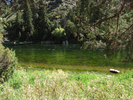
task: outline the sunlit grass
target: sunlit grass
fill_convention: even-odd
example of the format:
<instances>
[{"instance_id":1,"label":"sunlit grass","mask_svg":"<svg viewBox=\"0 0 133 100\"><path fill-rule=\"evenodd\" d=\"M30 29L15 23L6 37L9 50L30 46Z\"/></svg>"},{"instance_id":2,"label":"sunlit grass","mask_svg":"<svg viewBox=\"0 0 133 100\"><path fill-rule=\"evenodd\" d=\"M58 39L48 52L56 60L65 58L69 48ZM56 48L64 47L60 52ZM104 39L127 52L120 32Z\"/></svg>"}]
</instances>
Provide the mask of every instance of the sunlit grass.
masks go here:
<instances>
[{"instance_id":1,"label":"sunlit grass","mask_svg":"<svg viewBox=\"0 0 133 100\"><path fill-rule=\"evenodd\" d=\"M132 100L133 98L133 70L128 72L126 72L117 76L115 76L93 72L72 72L68 71L56 70L50 71L52 70L30 71L30 70L27 72L23 69L19 70L16 70L13 76L13 77L3 84L0 84L0 99L3 100L74 100L72 99L81 100L119 100Z\"/></svg>"},{"instance_id":2,"label":"sunlit grass","mask_svg":"<svg viewBox=\"0 0 133 100\"><path fill-rule=\"evenodd\" d=\"M102 73L111 74L113 73L110 73L110 69L115 69L120 71L120 73L122 73L126 71L133 69L129 67L130 68L124 67L117 67L105 66L101 67L103 66L89 66L83 65L85 66L75 65L65 65L51 64L36 63L25 63L21 62L20 65L26 69L28 70L32 69L30 70L36 70L49 69L53 70L54 69L59 69L73 71L90 71Z\"/></svg>"}]
</instances>

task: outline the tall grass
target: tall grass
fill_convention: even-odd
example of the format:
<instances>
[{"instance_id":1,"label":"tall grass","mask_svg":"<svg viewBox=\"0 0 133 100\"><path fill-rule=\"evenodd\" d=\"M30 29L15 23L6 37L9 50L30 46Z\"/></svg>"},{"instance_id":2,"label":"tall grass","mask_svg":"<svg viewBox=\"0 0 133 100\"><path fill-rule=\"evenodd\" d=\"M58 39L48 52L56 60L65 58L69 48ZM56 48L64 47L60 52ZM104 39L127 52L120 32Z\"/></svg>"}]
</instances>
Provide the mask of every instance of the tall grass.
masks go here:
<instances>
[{"instance_id":1,"label":"tall grass","mask_svg":"<svg viewBox=\"0 0 133 100\"><path fill-rule=\"evenodd\" d=\"M100 74L95 72L72 72L68 71L56 70L50 71L50 70L30 71L26 71L22 69L23 70L16 70L14 73L13 77L3 84L0 84L0 100L98 100L96 99L105 100L132 100L133 98L133 70L131 71L126 72L117 76L104 74Z\"/></svg>"}]
</instances>

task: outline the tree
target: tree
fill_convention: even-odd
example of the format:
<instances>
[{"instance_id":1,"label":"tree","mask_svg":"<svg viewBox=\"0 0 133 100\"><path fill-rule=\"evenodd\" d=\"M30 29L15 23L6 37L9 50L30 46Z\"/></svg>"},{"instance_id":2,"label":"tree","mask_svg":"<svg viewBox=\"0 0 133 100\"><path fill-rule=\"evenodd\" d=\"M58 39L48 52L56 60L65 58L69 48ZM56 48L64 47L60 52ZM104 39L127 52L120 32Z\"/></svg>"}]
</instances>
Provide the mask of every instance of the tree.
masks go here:
<instances>
[{"instance_id":1,"label":"tree","mask_svg":"<svg viewBox=\"0 0 133 100\"><path fill-rule=\"evenodd\" d=\"M16 23L15 21L16 27L15 26L17 37L18 38L22 37L21 36L22 30L22 18L21 20L22 16L22 15L20 11L20 9L16 14Z\"/></svg>"},{"instance_id":2,"label":"tree","mask_svg":"<svg viewBox=\"0 0 133 100\"><path fill-rule=\"evenodd\" d=\"M77 35L76 31L76 27L74 23L69 20L67 20L67 22L65 26L65 29L67 37L70 38L72 36L76 38L76 33Z\"/></svg>"},{"instance_id":3,"label":"tree","mask_svg":"<svg viewBox=\"0 0 133 100\"><path fill-rule=\"evenodd\" d=\"M20 36L21 38L22 28L22 15L20 10L18 10L16 13L16 18L15 19L3 22L4 24L4 28L8 33L8 38L11 40L19 40ZM18 7L19 8L19 4L17 5Z\"/></svg>"},{"instance_id":4,"label":"tree","mask_svg":"<svg viewBox=\"0 0 133 100\"><path fill-rule=\"evenodd\" d=\"M52 21L50 27L51 25L51 31L55 30L55 29L60 27L60 26L57 21L58 20L54 20Z\"/></svg>"},{"instance_id":5,"label":"tree","mask_svg":"<svg viewBox=\"0 0 133 100\"><path fill-rule=\"evenodd\" d=\"M29 38L33 36L34 32L34 26L32 22L33 18L32 20L32 13L29 2L30 1L26 0L26 2L24 6L23 19L24 23L23 21L24 26L22 27L24 27L24 31L22 35L22 38L20 39L24 40L28 40Z\"/></svg>"},{"instance_id":6,"label":"tree","mask_svg":"<svg viewBox=\"0 0 133 100\"><path fill-rule=\"evenodd\" d=\"M39 9L38 16L39 14L38 19L38 30L39 34L38 34L40 39L43 40L41 39L46 39L47 36L48 38L50 34L49 34L51 29L50 22L49 18L47 17L49 17L47 13L46 4L45 5L43 0L40 0L39 5Z\"/></svg>"},{"instance_id":7,"label":"tree","mask_svg":"<svg viewBox=\"0 0 133 100\"><path fill-rule=\"evenodd\" d=\"M74 13L75 17L75 21L74 23L77 29L77 33L80 40L81 38L83 42L83 48L88 48L94 49L100 47L104 47L104 51L108 52L107 55L108 56L115 54L116 53L112 51L120 50L124 50L123 49L126 51L127 55L125 57L127 61L132 60L133 44L132 46L133 37L132 30L133 28L133 24L130 22L133 20L132 17L127 17L127 15L128 13L128 16L132 16L133 10L132 12L133 6L133 2L128 0L80 0L82 1L77 4L77 7Z\"/></svg>"}]
</instances>

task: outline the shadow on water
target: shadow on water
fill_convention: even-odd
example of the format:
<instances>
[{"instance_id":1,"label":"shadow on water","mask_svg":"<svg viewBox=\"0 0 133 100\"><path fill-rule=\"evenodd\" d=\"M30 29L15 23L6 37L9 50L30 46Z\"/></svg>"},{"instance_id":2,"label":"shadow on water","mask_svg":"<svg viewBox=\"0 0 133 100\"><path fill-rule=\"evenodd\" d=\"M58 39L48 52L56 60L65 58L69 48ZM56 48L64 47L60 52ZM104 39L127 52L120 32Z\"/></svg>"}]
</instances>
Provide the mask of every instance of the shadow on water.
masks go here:
<instances>
[{"instance_id":1,"label":"shadow on water","mask_svg":"<svg viewBox=\"0 0 133 100\"><path fill-rule=\"evenodd\" d=\"M59 69L75 71L90 71L101 72L110 73L108 69L113 68L122 71L122 70L125 71L133 68L132 66L133 64L132 62L126 63L120 61L120 59L112 58L106 58L104 53L102 51L98 50L93 52L88 49L89 50L82 50L80 49L80 45L72 44L67 46L61 45L52 45L39 44L35 44L31 45L21 45L7 46L15 51L19 61L19 64L28 69L32 68L33 69L55 69ZM119 58L121 57L116 57Z\"/></svg>"}]
</instances>

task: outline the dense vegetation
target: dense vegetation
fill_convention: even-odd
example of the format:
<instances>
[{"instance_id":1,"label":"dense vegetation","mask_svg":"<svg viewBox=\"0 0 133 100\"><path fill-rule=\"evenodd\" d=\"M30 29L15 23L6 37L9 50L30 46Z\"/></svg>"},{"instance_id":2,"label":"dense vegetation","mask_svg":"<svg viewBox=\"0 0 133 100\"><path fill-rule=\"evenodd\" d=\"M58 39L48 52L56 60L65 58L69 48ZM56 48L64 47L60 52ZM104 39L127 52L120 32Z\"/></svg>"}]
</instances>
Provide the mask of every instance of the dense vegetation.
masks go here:
<instances>
[{"instance_id":1,"label":"dense vegetation","mask_svg":"<svg viewBox=\"0 0 133 100\"><path fill-rule=\"evenodd\" d=\"M60 39L57 35L57 34L62 35L65 33L55 33L57 28L59 28L62 26L65 26L65 17L68 11L65 10L69 8L70 5L72 8L76 2L76 0L73 2L74 4L67 4L71 2L71 1L67 2L62 2L62 0L57 0L53 2L48 0L48 1L39 0L39 1L34 2L26 0L26 2L19 1L15 3L13 7L12 8L13 11L9 10L10 6L4 9L8 11L7 16L4 14L3 13L1 17L6 17L7 21L5 21L3 22L4 26L4 28L8 33L8 35L7 36L10 41L14 41L18 42L23 41L33 41L37 42L49 40L54 41L58 43L60 43L63 41L61 36ZM67 34L69 33L67 33L64 39L65 39L70 36L68 35ZM71 36L72 37L68 39L74 39L74 36ZM15 16L10 18L8 17L13 16L13 15ZM3 9L2 9L1 12L5 10ZM9 12L14 12L13 14ZM61 27L63 28L65 27ZM53 33L55 34L52 34Z\"/></svg>"},{"instance_id":2,"label":"dense vegetation","mask_svg":"<svg viewBox=\"0 0 133 100\"><path fill-rule=\"evenodd\" d=\"M123 100L127 99L128 100L132 100L133 98L133 70L122 74L117 76L113 76L104 74L85 72L74 73L72 72L65 72L61 70L55 70L51 71L47 70L35 71L31 71L27 72L20 68L20 70L15 71L15 72L12 78L3 84L0 84L0 99L5 100L9 99L12 100L25 100L29 99L36 100L50 100L70 100L74 99L81 100L95 99L102 100L112 99L114 100L119 99Z\"/></svg>"},{"instance_id":3,"label":"dense vegetation","mask_svg":"<svg viewBox=\"0 0 133 100\"><path fill-rule=\"evenodd\" d=\"M126 51L126 57L125 57L127 61L132 61L132 53L133 47L132 43L133 39L132 28L133 24L131 22L133 21L132 16L133 2L130 0L65 0L69 2L64 2L64 0L47 0L48 1L38 0L34 1L30 0L11 0L10 1L1 0L0 4L0 12L1 16L0 21L0 29L2 33L6 32L9 34L0 34L0 99L5 100L9 99L12 100L19 100L34 99L32 100L41 99L43 100L48 99L52 100L77 99L124 99L122 100L129 99L129 100L133 99L133 70L121 74L117 76L111 76L111 75L88 72L65 72L61 70L55 70L51 71L47 70L37 71L33 71L26 72L19 66L16 71L17 61L15 56L15 52L6 48L2 45L2 41L3 35L11 41L19 42L30 41L37 42L49 40L55 41L60 44L62 41L67 39L69 42L71 38L77 40L82 44L82 48L90 48L93 50L97 48L104 48L107 56L116 55L113 51L120 50L123 54L123 50ZM67 12L59 9L61 5L66 6L62 8L65 9L69 8ZM72 6L66 5L68 3L72 4L72 1L76 4Z\"/></svg>"},{"instance_id":4,"label":"dense vegetation","mask_svg":"<svg viewBox=\"0 0 133 100\"><path fill-rule=\"evenodd\" d=\"M2 38L2 34L0 32L0 81L4 82L2 81L9 79L12 75L17 66L17 58L15 56L15 52L11 50L10 51L7 47L6 49L2 44L2 40L3 42Z\"/></svg>"}]
</instances>

